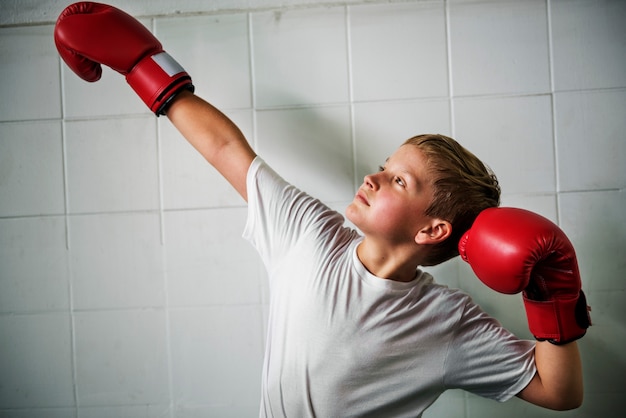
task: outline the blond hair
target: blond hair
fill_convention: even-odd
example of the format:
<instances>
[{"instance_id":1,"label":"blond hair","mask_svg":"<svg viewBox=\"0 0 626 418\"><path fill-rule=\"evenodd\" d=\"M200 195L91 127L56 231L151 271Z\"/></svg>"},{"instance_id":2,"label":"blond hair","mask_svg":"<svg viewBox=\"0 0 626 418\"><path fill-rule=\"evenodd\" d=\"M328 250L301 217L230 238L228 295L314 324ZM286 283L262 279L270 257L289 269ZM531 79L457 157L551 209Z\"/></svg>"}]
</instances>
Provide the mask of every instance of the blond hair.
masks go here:
<instances>
[{"instance_id":1,"label":"blond hair","mask_svg":"<svg viewBox=\"0 0 626 418\"><path fill-rule=\"evenodd\" d=\"M437 134L424 134L409 139L404 143L418 147L427 159L428 171L432 178L431 183L434 192L433 199L426 211L427 216L438 218L448 221L452 226L452 233L446 240L433 246L424 265L435 265L448 260L458 255L458 243L461 237L470 227L480 212L489 207L497 207L500 203L500 186L494 173L473 154L452 138Z\"/></svg>"}]
</instances>

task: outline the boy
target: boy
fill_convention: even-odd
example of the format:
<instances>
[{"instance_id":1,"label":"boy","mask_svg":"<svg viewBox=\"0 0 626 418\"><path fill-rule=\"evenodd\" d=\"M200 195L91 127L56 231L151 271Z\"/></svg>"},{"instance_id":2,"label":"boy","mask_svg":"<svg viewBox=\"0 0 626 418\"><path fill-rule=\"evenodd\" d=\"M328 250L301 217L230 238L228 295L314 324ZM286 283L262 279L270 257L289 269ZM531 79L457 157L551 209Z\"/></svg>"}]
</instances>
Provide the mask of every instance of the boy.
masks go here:
<instances>
[{"instance_id":1,"label":"boy","mask_svg":"<svg viewBox=\"0 0 626 418\"><path fill-rule=\"evenodd\" d=\"M156 114L165 114L189 142L215 167L248 203L249 211L244 236L256 247L269 273L271 294L267 344L263 370L261 416L276 417L419 416L446 389L461 388L502 402L514 396L551 409L577 408L582 402L582 371L576 341L586 332L586 309L574 257L566 239L548 223L547 229L567 256L544 263L544 255L558 253L551 248L525 248L521 240L529 230L535 235L543 221L523 212L496 209L500 193L497 181L479 160L453 140L437 134L413 137L392 154L378 173L367 175L345 214L362 233L343 227L343 217L283 180L257 156L236 126L218 110L192 93L191 77L162 49L160 43L136 20L113 7L92 3L78 3L67 8L59 18L55 31L56 46L67 64L85 80L98 80L101 61L125 75L130 85ZM502 293L523 291L531 329L540 342L519 340L486 314L464 293L435 284L430 276L416 268L421 265L435 265L459 254L459 250L484 282ZM509 271L511 266L522 267L532 264L525 277ZM572 315L583 311L583 319L577 322Z\"/></svg>"}]
</instances>

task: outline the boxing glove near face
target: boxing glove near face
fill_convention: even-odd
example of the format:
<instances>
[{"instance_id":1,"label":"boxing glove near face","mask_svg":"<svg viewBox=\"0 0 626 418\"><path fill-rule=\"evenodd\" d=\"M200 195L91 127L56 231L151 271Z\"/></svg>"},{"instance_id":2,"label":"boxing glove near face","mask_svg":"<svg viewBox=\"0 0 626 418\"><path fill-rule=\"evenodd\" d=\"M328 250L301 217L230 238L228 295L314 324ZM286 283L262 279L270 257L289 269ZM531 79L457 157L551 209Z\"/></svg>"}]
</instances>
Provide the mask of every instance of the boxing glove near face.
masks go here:
<instances>
[{"instance_id":1,"label":"boxing glove near face","mask_svg":"<svg viewBox=\"0 0 626 418\"><path fill-rule=\"evenodd\" d=\"M194 88L190 77L180 65L164 51L160 42L139 21L117 8L104 4L89 2L80 2L68 6L60 15L55 25L54 40L61 57L74 72L86 81L93 82L100 79L102 70L101 64L105 64L125 76L128 83L150 109L158 115L163 114L166 107L176 94L185 89L193 91Z\"/></svg>"},{"instance_id":2,"label":"boxing glove near face","mask_svg":"<svg viewBox=\"0 0 626 418\"><path fill-rule=\"evenodd\" d=\"M489 208L480 213L469 231L464 234L459 243L459 252L463 260L469 263L478 278L495 291L507 294L522 292L530 331L539 340L547 340L556 344L563 344L582 337L591 323L585 296L581 288L581 280L575 252L571 243L563 231L548 219L529 211L515 208Z\"/></svg>"}]
</instances>

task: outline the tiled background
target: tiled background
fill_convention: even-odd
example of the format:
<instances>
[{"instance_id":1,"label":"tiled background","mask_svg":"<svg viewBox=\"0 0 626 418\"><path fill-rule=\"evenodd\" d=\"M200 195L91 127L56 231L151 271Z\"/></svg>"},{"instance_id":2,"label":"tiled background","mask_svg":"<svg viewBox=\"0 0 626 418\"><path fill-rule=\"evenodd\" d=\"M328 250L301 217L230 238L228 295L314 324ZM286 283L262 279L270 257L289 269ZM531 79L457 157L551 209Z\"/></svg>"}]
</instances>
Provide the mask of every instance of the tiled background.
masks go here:
<instances>
[{"instance_id":1,"label":"tiled background","mask_svg":"<svg viewBox=\"0 0 626 418\"><path fill-rule=\"evenodd\" d=\"M113 1L140 18L194 77L198 93L225 111L239 125L260 154L288 179L342 211L366 172L374 170L403 140L417 133L438 132L454 136L496 170L504 190L503 203L536 211L559 223L575 244L595 324L580 343L585 369L586 400L580 410L564 413L548 412L515 399L502 405L457 391L447 392L424 417L621 417L626 407L626 252L626 29L626 0L411 1L336 1L331 7L304 0L215 1L143 2ZM0 34L0 417L66 418L135 417L250 417L257 416L267 294L265 275L254 251L241 237L245 216L244 203L171 127L166 119L152 116L119 76L106 68L101 81L91 85L77 78L59 59L52 40L53 21L66 3L54 0L28 1L4 9ZM520 297L498 295L485 288L458 259L433 269L438 281L467 290L487 310L520 335L529 338Z\"/></svg>"}]
</instances>

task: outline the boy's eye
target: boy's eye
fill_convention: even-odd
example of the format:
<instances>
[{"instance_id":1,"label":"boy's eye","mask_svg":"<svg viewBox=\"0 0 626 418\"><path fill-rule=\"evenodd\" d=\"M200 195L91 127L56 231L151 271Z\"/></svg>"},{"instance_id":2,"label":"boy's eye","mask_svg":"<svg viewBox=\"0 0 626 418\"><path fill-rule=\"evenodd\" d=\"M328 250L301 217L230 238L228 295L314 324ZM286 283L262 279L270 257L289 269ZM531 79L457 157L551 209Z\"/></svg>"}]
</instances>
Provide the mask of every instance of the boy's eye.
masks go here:
<instances>
[{"instance_id":1,"label":"boy's eye","mask_svg":"<svg viewBox=\"0 0 626 418\"><path fill-rule=\"evenodd\" d=\"M403 187L405 187L405 182L399 177L394 177L393 180L395 182L399 185ZM378 167L379 171L380 172L381 172L385 171L385 167L381 165Z\"/></svg>"}]
</instances>

